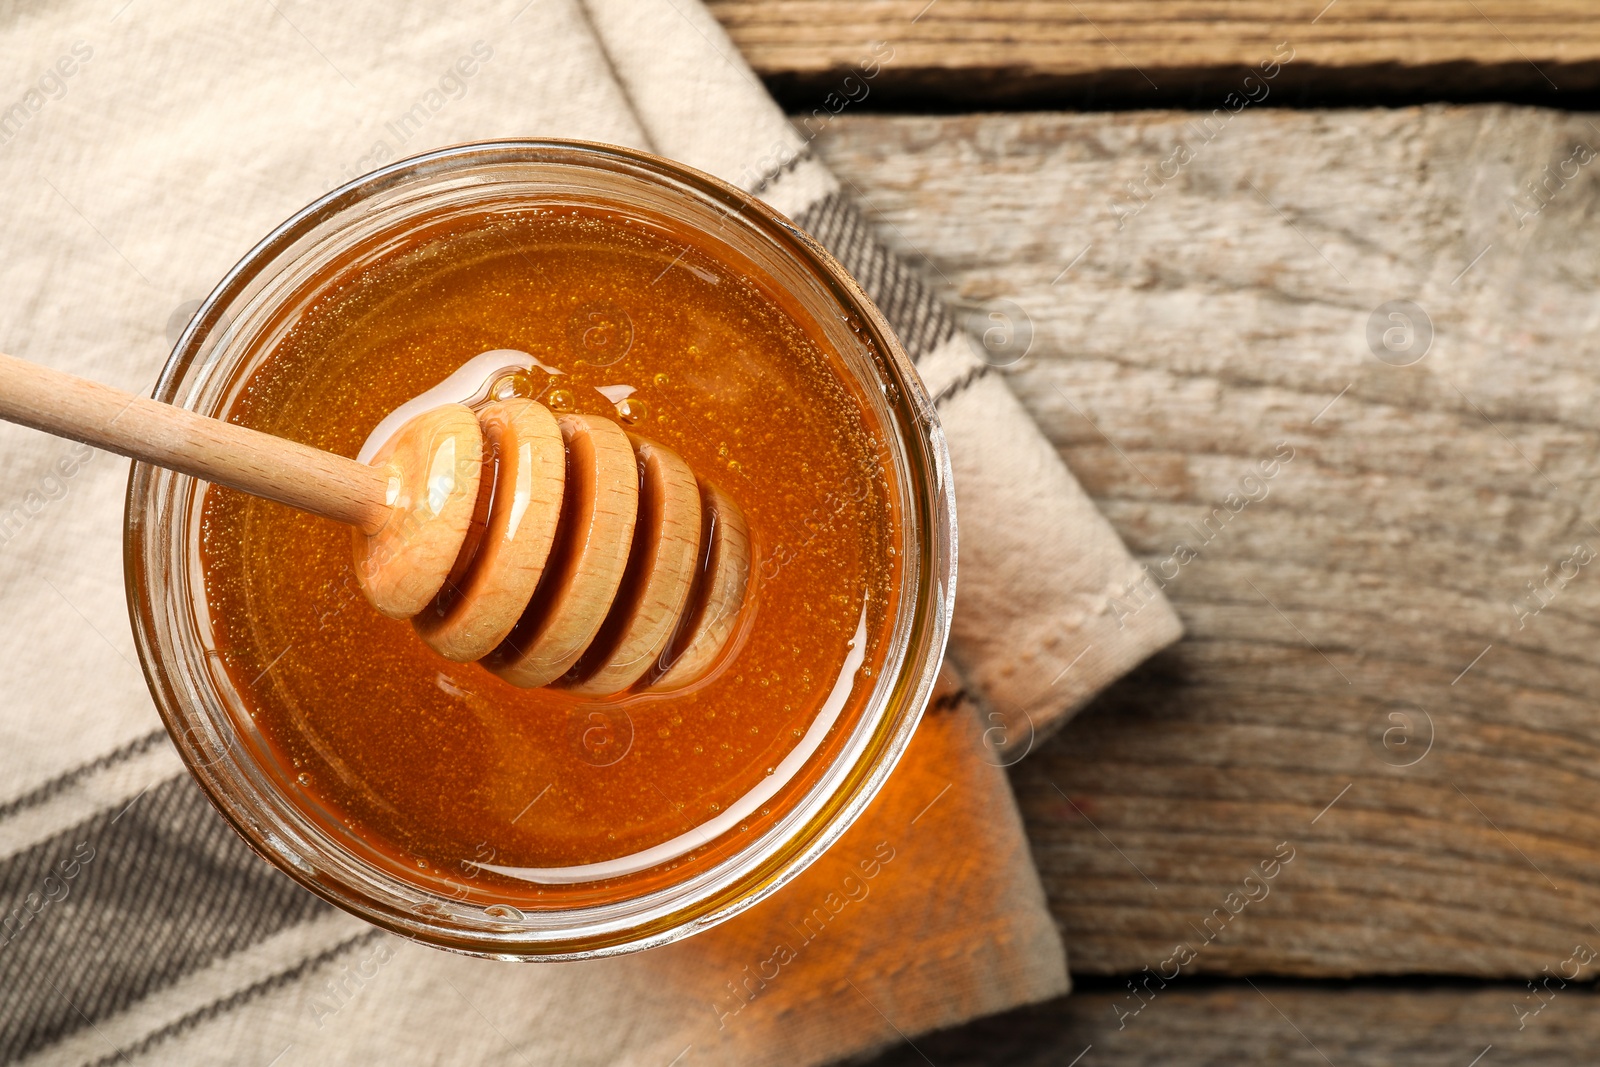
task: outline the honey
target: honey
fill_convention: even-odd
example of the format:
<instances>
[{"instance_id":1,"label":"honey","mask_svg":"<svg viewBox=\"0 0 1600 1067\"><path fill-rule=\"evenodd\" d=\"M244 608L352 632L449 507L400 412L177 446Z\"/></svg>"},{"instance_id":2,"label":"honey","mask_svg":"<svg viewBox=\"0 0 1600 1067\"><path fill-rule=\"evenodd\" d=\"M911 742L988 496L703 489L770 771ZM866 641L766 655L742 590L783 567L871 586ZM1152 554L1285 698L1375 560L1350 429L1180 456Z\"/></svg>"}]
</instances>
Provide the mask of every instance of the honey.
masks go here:
<instances>
[{"instance_id":1,"label":"honey","mask_svg":"<svg viewBox=\"0 0 1600 1067\"><path fill-rule=\"evenodd\" d=\"M840 751L884 666L900 588L895 488L882 428L816 327L778 288L715 239L641 213L557 204L513 213L457 213L421 223L359 262L335 265L286 321L226 413L232 421L352 457L383 418L487 350L525 352L530 366L486 383L487 397L532 396L552 409L604 416L677 452L697 475L731 497L747 517L754 548L750 590L735 637L712 675L687 690L592 699L553 688L516 689L477 666L449 662L426 648L409 624L378 616L360 596L345 527L218 487L206 490L199 549L211 643L243 702L260 761L307 816L357 854L408 880L465 900L527 910L629 896L726 857L768 829Z\"/></svg>"}]
</instances>

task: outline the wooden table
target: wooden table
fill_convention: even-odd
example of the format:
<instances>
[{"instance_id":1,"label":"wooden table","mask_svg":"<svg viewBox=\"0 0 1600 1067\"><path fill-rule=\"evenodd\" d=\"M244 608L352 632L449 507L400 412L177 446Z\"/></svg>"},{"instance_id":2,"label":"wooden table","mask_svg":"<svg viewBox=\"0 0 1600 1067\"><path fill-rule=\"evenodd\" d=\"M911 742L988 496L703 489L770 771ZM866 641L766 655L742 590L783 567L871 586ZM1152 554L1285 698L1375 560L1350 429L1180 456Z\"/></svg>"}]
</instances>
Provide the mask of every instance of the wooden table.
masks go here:
<instances>
[{"instance_id":1,"label":"wooden table","mask_svg":"<svg viewBox=\"0 0 1600 1067\"><path fill-rule=\"evenodd\" d=\"M1600 11L1584 0L842 0L708 0L742 51L781 99L807 111L876 55L883 73L872 78L871 93L906 106L969 109L981 104L1151 107L1160 104L1209 109L1284 41L1297 55L1275 87L1280 101L1355 100L1521 99L1566 107L1600 89Z\"/></svg>"},{"instance_id":2,"label":"wooden table","mask_svg":"<svg viewBox=\"0 0 1600 1067\"><path fill-rule=\"evenodd\" d=\"M1177 574L1166 586L1189 635L1111 690L1013 773L1079 990L1066 1000L919 1040L881 1063L1066 1064L1092 1044L1083 1064L1306 1063L1492 1064L1592 1060L1600 1019L1590 1008L1600 964L1600 626L1600 361L1598 124L1585 115L1533 107L1435 105L1394 110L1288 110L1248 105L1208 130L1196 111L895 115L849 107L818 130L817 147L895 244L957 301L1001 310L1034 338L1011 383L1140 560ZM825 0L718 8L749 48L758 29ZM1594 56L1592 24L1543 41L1575 71ZM1375 6L1342 0L1320 22L1373 13ZM1180 943L1193 951L1180 976L1161 982ZM1486 0L1467 1L1498 26L1512 17ZM1166 4L1099 4L1135 15ZM1281 462L1270 480L1251 473L1273 456ZM1560 17L1561 3L1527 8Z\"/></svg>"}]
</instances>

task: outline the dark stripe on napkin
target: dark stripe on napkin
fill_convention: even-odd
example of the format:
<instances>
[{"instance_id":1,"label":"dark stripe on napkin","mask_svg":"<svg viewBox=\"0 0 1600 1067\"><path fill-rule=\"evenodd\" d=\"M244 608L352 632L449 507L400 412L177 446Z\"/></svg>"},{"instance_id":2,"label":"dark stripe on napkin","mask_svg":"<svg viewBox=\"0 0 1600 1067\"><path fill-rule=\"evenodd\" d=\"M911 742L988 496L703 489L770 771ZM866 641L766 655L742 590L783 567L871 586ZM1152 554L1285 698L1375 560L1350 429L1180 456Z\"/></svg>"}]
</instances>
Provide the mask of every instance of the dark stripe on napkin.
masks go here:
<instances>
[{"instance_id":1,"label":"dark stripe on napkin","mask_svg":"<svg viewBox=\"0 0 1600 1067\"><path fill-rule=\"evenodd\" d=\"M257 858L217 814L187 775L153 787L116 812L109 809L0 863L0 990L0 1064L10 1063L113 1014L179 978L288 927L329 911L325 904Z\"/></svg>"},{"instance_id":2,"label":"dark stripe on napkin","mask_svg":"<svg viewBox=\"0 0 1600 1067\"><path fill-rule=\"evenodd\" d=\"M887 319L914 363L954 334L956 326L928 285L898 256L893 254L877 240L857 207L842 191L828 195L805 211L795 220L827 248L862 286Z\"/></svg>"},{"instance_id":3,"label":"dark stripe on napkin","mask_svg":"<svg viewBox=\"0 0 1600 1067\"><path fill-rule=\"evenodd\" d=\"M167 738L167 732L162 728L134 740L95 759L87 762L48 781L36 788L0 806L0 821L9 818L23 811L46 802L84 778L144 753Z\"/></svg>"},{"instance_id":4,"label":"dark stripe on napkin","mask_svg":"<svg viewBox=\"0 0 1600 1067\"><path fill-rule=\"evenodd\" d=\"M981 363L972 367L942 389L933 399L936 406L942 408L946 401L960 394L993 372L996 368L989 364Z\"/></svg>"},{"instance_id":5,"label":"dark stripe on napkin","mask_svg":"<svg viewBox=\"0 0 1600 1067\"><path fill-rule=\"evenodd\" d=\"M265 994L294 982L353 948L373 942L386 935L384 930L374 928L339 941L324 951L308 955L291 966L224 997L219 998L144 1037L126 1049L118 1050L93 1062L89 1067L107 1067L147 1053L155 1047L211 1019L242 1006Z\"/></svg>"}]
</instances>

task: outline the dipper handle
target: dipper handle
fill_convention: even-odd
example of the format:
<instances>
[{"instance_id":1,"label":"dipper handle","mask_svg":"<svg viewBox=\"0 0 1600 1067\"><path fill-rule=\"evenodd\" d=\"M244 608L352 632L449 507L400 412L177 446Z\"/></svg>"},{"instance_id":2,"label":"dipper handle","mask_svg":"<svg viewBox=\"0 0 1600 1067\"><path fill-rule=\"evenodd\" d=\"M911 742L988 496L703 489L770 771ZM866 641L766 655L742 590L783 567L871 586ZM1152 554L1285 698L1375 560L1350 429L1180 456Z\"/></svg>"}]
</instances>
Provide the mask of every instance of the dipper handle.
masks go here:
<instances>
[{"instance_id":1,"label":"dipper handle","mask_svg":"<svg viewBox=\"0 0 1600 1067\"><path fill-rule=\"evenodd\" d=\"M707 675L733 635L748 588L751 552L748 528L738 507L715 488L701 483L676 454L596 416L568 415L558 420L536 401L514 398L475 410L457 402L438 405L410 418L379 448L370 465L0 354L0 418L213 482L352 526L357 580L373 608L392 619L410 619L425 642L451 661L475 661L519 688L559 685L583 694L608 695L639 686L664 691L691 685Z\"/></svg>"},{"instance_id":2,"label":"dipper handle","mask_svg":"<svg viewBox=\"0 0 1600 1067\"><path fill-rule=\"evenodd\" d=\"M369 532L379 530L390 518L390 475L386 470L278 437L222 421L0 353L0 418L289 505Z\"/></svg>"}]
</instances>

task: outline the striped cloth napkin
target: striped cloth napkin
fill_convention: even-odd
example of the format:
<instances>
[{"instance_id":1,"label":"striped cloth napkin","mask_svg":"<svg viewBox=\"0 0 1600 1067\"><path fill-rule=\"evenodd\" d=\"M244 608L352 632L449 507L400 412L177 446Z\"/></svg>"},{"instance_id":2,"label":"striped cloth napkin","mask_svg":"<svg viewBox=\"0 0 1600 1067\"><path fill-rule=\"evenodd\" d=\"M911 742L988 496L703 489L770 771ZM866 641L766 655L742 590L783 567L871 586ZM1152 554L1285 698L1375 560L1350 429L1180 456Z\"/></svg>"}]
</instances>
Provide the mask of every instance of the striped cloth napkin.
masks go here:
<instances>
[{"instance_id":1,"label":"striped cloth napkin","mask_svg":"<svg viewBox=\"0 0 1600 1067\"><path fill-rule=\"evenodd\" d=\"M812 1064L859 1056L908 1036L1067 991L1067 969L1003 769L982 735L992 712L1039 738L1109 682L1179 634L1177 621L991 367L922 281L880 243L850 195L775 105L697 0L536 0L319 4L290 0L222 6L205 0L66 0L46 7L12 6L0 22L0 349L138 392L148 390L195 301L268 229L335 184L400 157L454 142L520 136L585 138L651 149L749 188L816 235L865 285L898 331L941 409L955 468L961 528L959 602L946 681L902 766L856 828L784 891L718 928L659 950L576 965L515 965L463 958L395 939L319 902L252 855L208 806L164 736L137 666L126 614L119 552L126 460L10 426L0 427L0 955L0 1063L363 1064L367 1063ZM892 44L864 42L856 85L892 56Z\"/></svg>"}]
</instances>

